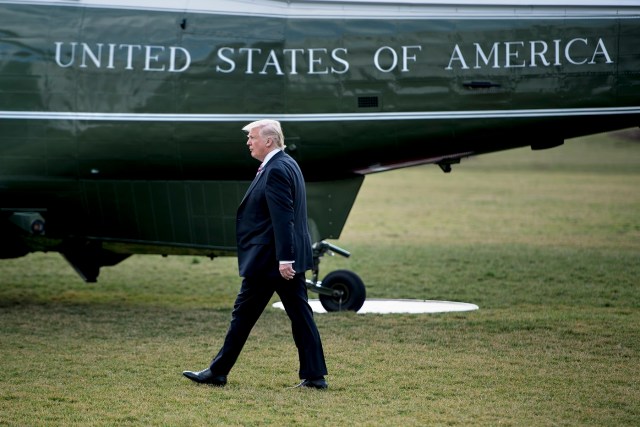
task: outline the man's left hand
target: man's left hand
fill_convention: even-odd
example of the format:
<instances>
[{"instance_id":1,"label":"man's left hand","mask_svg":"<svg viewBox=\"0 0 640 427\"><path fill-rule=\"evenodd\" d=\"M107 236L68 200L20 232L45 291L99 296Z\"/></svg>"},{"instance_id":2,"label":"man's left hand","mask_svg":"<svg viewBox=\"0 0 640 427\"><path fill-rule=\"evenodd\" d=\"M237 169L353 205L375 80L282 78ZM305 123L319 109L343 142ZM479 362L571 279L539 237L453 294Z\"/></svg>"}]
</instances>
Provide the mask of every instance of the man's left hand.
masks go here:
<instances>
[{"instance_id":1,"label":"man's left hand","mask_svg":"<svg viewBox=\"0 0 640 427\"><path fill-rule=\"evenodd\" d=\"M281 275L284 279L288 280L293 279L296 273L294 269L293 268L293 264L280 264L279 269Z\"/></svg>"}]
</instances>

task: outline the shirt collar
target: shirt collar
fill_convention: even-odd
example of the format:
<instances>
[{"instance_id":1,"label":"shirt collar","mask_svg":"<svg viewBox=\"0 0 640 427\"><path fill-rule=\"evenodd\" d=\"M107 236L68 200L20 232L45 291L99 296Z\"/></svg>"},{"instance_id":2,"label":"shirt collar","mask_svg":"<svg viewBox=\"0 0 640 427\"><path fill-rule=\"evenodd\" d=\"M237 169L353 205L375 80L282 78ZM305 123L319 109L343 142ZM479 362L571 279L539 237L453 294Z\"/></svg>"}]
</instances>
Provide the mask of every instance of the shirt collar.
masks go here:
<instances>
[{"instance_id":1,"label":"shirt collar","mask_svg":"<svg viewBox=\"0 0 640 427\"><path fill-rule=\"evenodd\" d=\"M271 151L265 156L265 157L264 161L263 161L261 166L264 167L270 159L274 157L278 152L283 151L279 149L275 149Z\"/></svg>"}]
</instances>

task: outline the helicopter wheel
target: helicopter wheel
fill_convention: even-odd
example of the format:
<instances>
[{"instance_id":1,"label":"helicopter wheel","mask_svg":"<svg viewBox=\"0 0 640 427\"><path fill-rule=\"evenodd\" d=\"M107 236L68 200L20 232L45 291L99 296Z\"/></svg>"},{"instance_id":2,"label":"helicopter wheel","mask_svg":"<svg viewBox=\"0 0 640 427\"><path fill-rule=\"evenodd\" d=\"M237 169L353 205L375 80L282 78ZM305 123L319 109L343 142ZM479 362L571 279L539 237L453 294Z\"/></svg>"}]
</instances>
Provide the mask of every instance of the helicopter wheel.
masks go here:
<instances>
[{"instance_id":1,"label":"helicopter wheel","mask_svg":"<svg viewBox=\"0 0 640 427\"><path fill-rule=\"evenodd\" d=\"M328 274L322 282L322 286L330 289L342 291L342 296L338 297L320 294L319 298L322 305L327 312L346 311L358 311L362 306L366 298L366 292L364 284L360 277L356 274L347 270L337 270Z\"/></svg>"}]
</instances>

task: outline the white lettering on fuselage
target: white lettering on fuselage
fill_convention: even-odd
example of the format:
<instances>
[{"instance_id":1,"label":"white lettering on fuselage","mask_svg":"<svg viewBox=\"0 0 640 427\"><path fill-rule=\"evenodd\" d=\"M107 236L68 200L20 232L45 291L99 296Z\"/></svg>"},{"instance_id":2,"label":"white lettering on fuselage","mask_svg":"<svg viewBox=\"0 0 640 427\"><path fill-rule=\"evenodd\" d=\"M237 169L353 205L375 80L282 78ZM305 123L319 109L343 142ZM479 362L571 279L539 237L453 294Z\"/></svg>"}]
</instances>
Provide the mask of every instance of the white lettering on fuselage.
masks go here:
<instances>
[{"instance_id":1,"label":"white lettering on fuselage","mask_svg":"<svg viewBox=\"0 0 640 427\"><path fill-rule=\"evenodd\" d=\"M480 69L485 67L498 68L517 68L547 66L560 66L566 63L576 65L595 64L599 61L609 64L613 62L601 37L595 43L586 38L574 38L565 43L563 48L562 40L555 40L550 44L543 40L527 41L494 42L488 52L478 43L473 43L475 54L471 67L468 62L469 54L465 57L459 44L454 45L446 70L451 70L455 68L466 69ZM573 52L580 47L582 48L581 53Z\"/></svg>"},{"instance_id":2,"label":"white lettering on fuselage","mask_svg":"<svg viewBox=\"0 0 640 427\"><path fill-rule=\"evenodd\" d=\"M357 56L357 63L360 67L369 62L374 70L381 73L410 73L416 65L440 63L445 71L468 70L550 67L567 65L580 66L614 63L604 40L600 38L575 37L567 40L496 41L490 44L473 43L453 45L448 58L433 58L428 45L373 46L368 53L361 50L355 55L346 47L333 48L319 47L273 49L221 46L215 50L214 63L210 67L212 73L223 74L242 73L248 75L344 75L352 68L349 55ZM187 47L137 44L68 42L55 41L55 63L62 68L77 67L81 69L93 68L97 69L181 73L187 71L192 63L192 56Z\"/></svg>"},{"instance_id":3,"label":"white lettering on fuselage","mask_svg":"<svg viewBox=\"0 0 640 427\"><path fill-rule=\"evenodd\" d=\"M143 71L172 72L182 72L187 70L191 63L191 55L185 48L176 46L162 46L131 44L97 43L92 46L86 43L70 42L66 48L64 42L55 42L55 60L58 66L65 68L77 65L81 68L93 67L98 68L115 69L119 67L126 70L133 70L140 67ZM66 57L63 61L63 47Z\"/></svg>"},{"instance_id":4,"label":"white lettering on fuselage","mask_svg":"<svg viewBox=\"0 0 640 427\"><path fill-rule=\"evenodd\" d=\"M232 73L237 70L237 64L241 60L245 65L241 71L245 74L271 74L282 75L286 74L295 75L300 73L311 74L345 74L349 69L349 64L345 58L348 53L347 48L336 48L330 51L326 48L296 49L269 50L265 57L261 48L239 48L223 47L218 49L217 56L225 64L216 66L215 70L220 73ZM299 62L304 62L306 58L306 67L302 70L298 68Z\"/></svg>"},{"instance_id":5,"label":"white lettering on fuselage","mask_svg":"<svg viewBox=\"0 0 640 427\"><path fill-rule=\"evenodd\" d=\"M379 71L387 73L397 69L398 63L398 54L395 49L389 46L383 46L376 51L374 57L374 65ZM401 72L409 72L408 61L417 62L416 54L409 54L409 50L416 50L421 51L423 46L417 45L411 46L402 46L401 51L402 63ZM384 54L388 55L390 60L391 60L389 65L381 65L380 57Z\"/></svg>"}]
</instances>

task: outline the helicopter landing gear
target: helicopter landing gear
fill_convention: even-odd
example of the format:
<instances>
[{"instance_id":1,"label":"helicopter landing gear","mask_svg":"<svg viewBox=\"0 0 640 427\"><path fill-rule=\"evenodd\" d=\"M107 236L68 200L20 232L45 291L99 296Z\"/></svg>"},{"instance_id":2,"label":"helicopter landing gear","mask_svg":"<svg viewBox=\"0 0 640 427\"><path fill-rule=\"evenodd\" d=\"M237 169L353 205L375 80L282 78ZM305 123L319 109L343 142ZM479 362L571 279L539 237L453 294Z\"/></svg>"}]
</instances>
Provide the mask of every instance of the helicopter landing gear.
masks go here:
<instances>
[{"instance_id":1,"label":"helicopter landing gear","mask_svg":"<svg viewBox=\"0 0 640 427\"><path fill-rule=\"evenodd\" d=\"M356 274L348 270L337 270L330 273L321 281L319 279L319 268L320 258L327 253L335 253L348 258L351 254L348 251L324 241L313 244L314 266L312 270L312 279L307 281L307 288L312 291L318 293L321 304L328 312L343 311L358 311L363 305L366 298L366 292L364 284L360 277Z\"/></svg>"}]
</instances>

